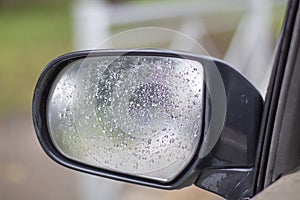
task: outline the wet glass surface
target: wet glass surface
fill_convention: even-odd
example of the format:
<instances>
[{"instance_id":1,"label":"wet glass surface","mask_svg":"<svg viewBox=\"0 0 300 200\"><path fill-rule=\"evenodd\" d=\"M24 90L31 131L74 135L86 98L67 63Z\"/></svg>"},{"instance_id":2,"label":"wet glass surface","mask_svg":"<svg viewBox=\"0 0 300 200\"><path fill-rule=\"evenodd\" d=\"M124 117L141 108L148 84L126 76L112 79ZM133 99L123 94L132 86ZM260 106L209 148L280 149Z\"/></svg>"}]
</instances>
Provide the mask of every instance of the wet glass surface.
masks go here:
<instances>
[{"instance_id":1,"label":"wet glass surface","mask_svg":"<svg viewBox=\"0 0 300 200\"><path fill-rule=\"evenodd\" d=\"M70 64L59 74L52 87L48 101L48 124L51 137L58 150L69 158L101 168L166 182L175 178L186 166L192 158L198 145L201 133L203 100L203 69L201 64L195 61L176 58L149 56L109 56L81 59Z\"/></svg>"}]
</instances>

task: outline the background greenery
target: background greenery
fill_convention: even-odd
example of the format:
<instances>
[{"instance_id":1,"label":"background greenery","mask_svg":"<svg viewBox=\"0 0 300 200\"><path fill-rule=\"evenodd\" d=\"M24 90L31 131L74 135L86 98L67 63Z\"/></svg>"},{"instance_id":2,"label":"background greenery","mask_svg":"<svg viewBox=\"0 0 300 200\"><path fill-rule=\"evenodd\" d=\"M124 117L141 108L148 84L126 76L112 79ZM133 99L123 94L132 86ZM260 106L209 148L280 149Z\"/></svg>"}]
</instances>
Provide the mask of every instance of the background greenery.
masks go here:
<instances>
[{"instance_id":1,"label":"background greenery","mask_svg":"<svg viewBox=\"0 0 300 200\"><path fill-rule=\"evenodd\" d=\"M38 77L44 66L53 58L59 55L72 50L71 23L70 9L71 9L69 0L62 3L54 2L49 3L43 2L33 2L26 4L23 2L15 3L2 1L0 9L0 90L1 94L0 101L0 116L16 112L30 112L33 90Z\"/></svg>"},{"instance_id":2,"label":"background greenery","mask_svg":"<svg viewBox=\"0 0 300 200\"><path fill-rule=\"evenodd\" d=\"M46 64L52 59L73 49L71 12L73 0L0 0L0 117L22 112L30 113L32 97L35 84L40 73ZM220 49L225 51L228 42L234 33L232 32L219 35L210 35L217 43L220 43ZM282 19L283 13L283 8L273 10L274 18L278 18ZM274 31L277 36L281 26L281 20L274 20L276 24L274 24ZM125 1L123 0L109 0L113 2ZM144 2L150 0L130 0ZM226 39L227 43L221 42Z\"/></svg>"}]
</instances>

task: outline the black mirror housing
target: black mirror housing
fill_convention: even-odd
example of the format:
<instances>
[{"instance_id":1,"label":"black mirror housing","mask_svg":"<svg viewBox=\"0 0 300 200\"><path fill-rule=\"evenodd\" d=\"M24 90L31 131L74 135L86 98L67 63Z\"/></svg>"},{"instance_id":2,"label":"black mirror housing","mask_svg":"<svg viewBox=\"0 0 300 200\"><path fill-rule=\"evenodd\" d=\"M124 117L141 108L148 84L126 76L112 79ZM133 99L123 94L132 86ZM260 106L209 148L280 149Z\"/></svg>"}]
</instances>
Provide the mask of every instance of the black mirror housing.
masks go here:
<instances>
[{"instance_id":1,"label":"black mirror housing","mask_svg":"<svg viewBox=\"0 0 300 200\"><path fill-rule=\"evenodd\" d=\"M33 118L35 130L40 143L45 152L55 161L65 166L82 172L113 179L141 185L164 189L179 189L194 184L202 188L218 194L228 199L239 199L253 196L255 185L255 177L256 171L255 167L258 144L258 137L263 106L263 101L261 95L246 79L227 64L220 60L208 57L194 55L186 53L166 50L148 49L141 49L139 50L99 50L75 52L61 56L50 62L43 71L39 79L34 92L33 103ZM49 112L49 99L54 83L59 75L64 72L65 68L71 64L81 59L107 57L111 56L124 57L145 57L170 58L186 60L200 63L203 68L204 85L203 96L203 105L201 127L198 141L193 154L187 163L180 169L175 177L166 181L162 181L132 174L125 173L121 171L108 169L93 165L68 156L61 151L55 143L51 135L50 126L47 113Z\"/></svg>"}]
</instances>

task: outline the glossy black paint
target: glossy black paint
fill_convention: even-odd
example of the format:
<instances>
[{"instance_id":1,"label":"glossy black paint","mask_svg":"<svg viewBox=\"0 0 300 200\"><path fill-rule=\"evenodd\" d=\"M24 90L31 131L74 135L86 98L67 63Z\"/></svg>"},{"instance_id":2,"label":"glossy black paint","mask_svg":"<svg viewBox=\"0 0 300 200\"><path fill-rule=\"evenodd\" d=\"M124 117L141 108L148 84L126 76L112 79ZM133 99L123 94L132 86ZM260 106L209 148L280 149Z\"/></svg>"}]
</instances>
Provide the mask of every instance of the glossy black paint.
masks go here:
<instances>
[{"instance_id":1,"label":"glossy black paint","mask_svg":"<svg viewBox=\"0 0 300 200\"><path fill-rule=\"evenodd\" d=\"M238 199L242 197L250 197L254 195L255 186L254 173L258 143L259 132L259 128L263 106L263 102L259 94L247 80L229 67L221 63L217 63L217 66L223 79L226 92L227 104L227 109L225 125L220 138L214 148L201 164L199 168L204 169L199 178L195 184L200 187L220 195L228 199ZM218 185L218 187L212 187L212 185Z\"/></svg>"},{"instance_id":2,"label":"glossy black paint","mask_svg":"<svg viewBox=\"0 0 300 200\"><path fill-rule=\"evenodd\" d=\"M76 52L64 55L54 60L48 64L42 73L35 89L33 101L33 114L34 126L41 145L46 153L55 161L67 167L80 171L100 176L123 181L157 188L168 189L178 189L195 183L198 186L233 200L239 199L253 195L254 180L253 173L257 148L257 141L259 130L263 101L257 90L242 76L228 65L219 60L208 57L198 56L181 52L175 52L167 50L161 50L147 49L145 50L109 50L87 51ZM203 64L205 73L206 87L206 105L202 142L211 136L217 134L217 138L210 142L215 146L206 154L201 154L200 150L203 150L203 143L199 145L198 150L191 162L182 173L171 182L166 183L109 171L84 164L65 157L54 146L50 138L46 121L46 107L48 94L52 83L60 71L69 63L81 58L97 56L117 56L115 55L130 56L155 56L185 58L198 61ZM212 106L216 107L224 104L227 108L225 123L221 133L215 133L208 128L211 122L212 112L219 112L217 109L213 110ZM217 90L220 76L225 92L225 98ZM220 101L217 106L211 103ZM226 102L222 101L223 97Z\"/></svg>"}]
</instances>

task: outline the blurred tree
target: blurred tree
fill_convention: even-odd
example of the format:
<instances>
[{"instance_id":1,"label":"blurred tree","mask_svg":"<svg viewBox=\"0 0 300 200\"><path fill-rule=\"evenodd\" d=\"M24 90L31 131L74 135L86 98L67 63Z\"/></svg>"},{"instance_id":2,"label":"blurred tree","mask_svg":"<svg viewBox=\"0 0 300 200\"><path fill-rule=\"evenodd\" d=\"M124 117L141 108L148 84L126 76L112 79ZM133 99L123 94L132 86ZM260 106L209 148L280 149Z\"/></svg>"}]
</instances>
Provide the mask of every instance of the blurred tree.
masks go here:
<instances>
[{"instance_id":1,"label":"blurred tree","mask_svg":"<svg viewBox=\"0 0 300 200\"><path fill-rule=\"evenodd\" d=\"M26 6L26 7L35 5L52 4L56 4L60 3L62 4L70 2L72 0L50 0L52 1L46 0L0 0L0 8L11 8L22 7Z\"/></svg>"}]
</instances>

